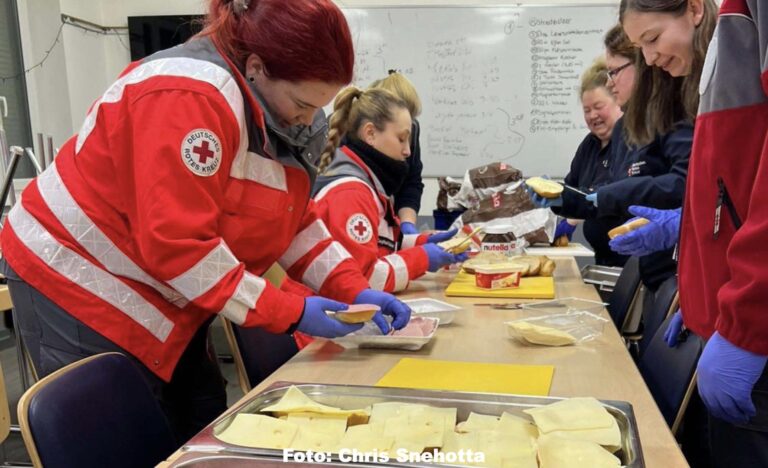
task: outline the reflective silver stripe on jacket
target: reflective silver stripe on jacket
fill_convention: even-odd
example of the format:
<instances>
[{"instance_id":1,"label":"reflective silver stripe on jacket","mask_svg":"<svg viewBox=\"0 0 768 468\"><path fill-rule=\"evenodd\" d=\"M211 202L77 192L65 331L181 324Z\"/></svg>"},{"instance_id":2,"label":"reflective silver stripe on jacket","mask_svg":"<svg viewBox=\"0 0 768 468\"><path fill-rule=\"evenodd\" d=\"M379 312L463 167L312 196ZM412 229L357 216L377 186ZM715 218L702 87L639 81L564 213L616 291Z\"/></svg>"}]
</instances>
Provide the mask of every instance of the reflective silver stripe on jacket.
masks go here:
<instances>
[{"instance_id":1,"label":"reflective silver stripe on jacket","mask_svg":"<svg viewBox=\"0 0 768 468\"><path fill-rule=\"evenodd\" d=\"M256 305L266 286L266 281L261 278L246 271L238 285L233 296L229 299L220 313L237 325L242 325L245 321L249 310L256 308Z\"/></svg>"},{"instance_id":2,"label":"reflective silver stripe on jacket","mask_svg":"<svg viewBox=\"0 0 768 468\"><path fill-rule=\"evenodd\" d=\"M286 251L278 261L282 268L287 271L299 260L308 253L321 242L332 237L330 233L322 220L318 219L304 228L293 240Z\"/></svg>"},{"instance_id":3,"label":"reflective silver stripe on jacket","mask_svg":"<svg viewBox=\"0 0 768 468\"><path fill-rule=\"evenodd\" d=\"M179 307L184 307L187 303L183 296L149 275L137 265L114 244L93 222L76 202L62 181L54 161L49 169L42 173L37 179L38 189L43 199L56 218L87 252L95 258L109 271L113 274L126 277L150 286L159 292L169 302Z\"/></svg>"},{"instance_id":4,"label":"reflective silver stripe on jacket","mask_svg":"<svg viewBox=\"0 0 768 468\"><path fill-rule=\"evenodd\" d=\"M391 254L383 257L393 268L395 282L394 291L399 291L404 289L407 287L409 280L409 275L407 265L401 256L397 254Z\"/></svg>"},{"instance_id":5,"label":"reflective silver stripe on jacket","mask_svg":"<svg viewBox=\"0 0 768 468\"><path fill-rule=\"evenodd\" d=\"M239 153L234 162L229 176L239 179L252 181L284 192L288 191L285 168L281 163L255 153L246 151L242 157Z\"/></svg>"},{"instance_id":6,"label":"reflective silver stripe on jacket","mask_svg":"<svg viewBox=\"0 0 768 468\"><path fill-rule=\"evenodd\" d=\"M371 273L369 280L369 284L372 289L383 291L386 285L386 281L389 275L390 268L390 264L388 262L381 260L377 260Z\"/></svg>"},{"instance_id":7,"label":"reflective silver stripe on jacket","mask_svg":"<svg viewBox=\"0 0 768 468\"><path fill-rule=\"evenodd\" d=\"M209 61L182 57L156 59L146 62L133 69L114 83L110 87L92 107L83 124L76 140L75 154L79 153L86 140L95 127L99 109L102 103L115 103L121 100L126 86L136 84L153 77L160 76L177 76L181 78L190 78L208 83L218 89L229 105L237 119L241 130L241 148L243 147L242 135L244 131L244 107L242 94L235 80L227 70Z\"/></svg>"},{"instance_id":8,"label":"reflective silver stripe on jacket","mask_svg":"<svg viewBox=\"0 0 768 468\"><path fill-rule=\"evenodd\" d=\"M69 280L103 300L107 302L143 327L161 342L165 342L174 327L174 323L167 318L155 307L134 290L108 272L58 242L19 202L10 212L9 221L20 241L45 263L54 270Z\"/></svg>"},{"instance_id":9,"label":"reflective silver stripe on jacket","mask_svg":"<svg viewBox=\"0 0 768 468\"><path fill-rule=\"evenodd\" d=\"M223 240L221 240L218 246L214 248L196 264L186 271L168 282L187 299L192 301L201 296L218 284L224 276L234 269L238 267L240 263Z\"/></svg>"},{"instance_id":10,"label":"reflective silver stripe on jacket","mask_svg":"<svg viewBox=\"0 0 768 468\"><path fill-rule=\"evenodd\" d=\"M334 269L342 262L352 256L338 242L333 241L324 251L313 260L302 276L302 282L317 292L319 292L323 284Z\"/></svg>"}]
</instances>

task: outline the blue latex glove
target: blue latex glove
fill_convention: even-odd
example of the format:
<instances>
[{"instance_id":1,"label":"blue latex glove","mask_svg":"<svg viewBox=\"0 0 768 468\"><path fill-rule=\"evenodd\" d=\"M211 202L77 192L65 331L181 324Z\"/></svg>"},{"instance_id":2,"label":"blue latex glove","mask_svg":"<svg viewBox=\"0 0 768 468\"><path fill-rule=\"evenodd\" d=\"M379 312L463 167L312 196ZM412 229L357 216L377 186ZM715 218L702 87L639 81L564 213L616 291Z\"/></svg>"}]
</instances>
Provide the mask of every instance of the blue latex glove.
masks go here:
<instances>
[{"instance_id":1,"label":"blue latex glove","mask_svg":"<svg viewBox=\"0 0 768 468\"><path fill-rule=\"evenodd\" d=\"M597 196L598 196L597 192L595 192L585 196L585 199L590 202L596 207L598 206L598 201Z\"/></svg>"},{"instance_id":2,"label":"blue latex glove","mask_svg":"<svg viewBox=\"0 0 768 468\"><path fill-rule=\"evenodd\" d=\"M745 424L756 414L756 409L752 400L751 395L754 385L764 370L768 356L759 355L743 349L731 343L716 331L706 345L699 360L697 368L698 375L697 379L698 391L709 411L713 416L734 424Z\"/></svg>"},{"instance_id":3,"label":"blue latex glove","mask_svg":"<svg viewBox=\"0 0 768 468\"><path fill-rule=\"evenodd\" d=\"M343 323L327 315L325 311L338 311L347 309L349 305L318 296L312 296L305 299L304 311L297 327L297 330L308 335L319 337L331 338L343 336L362 328L363 324L349 324Z\"/></svg>"},{"instance_id":4,"label":"blue latex glove","mask_svg":"<svg viewBox=\"0 0 768 468\"><path fill-rule=\"evenodd\" d=\"M682 330L683 326L683 319L679 308L675 313L666 330L664 334L664 341L672 348L676 347L679 341L680 334Z\"/></svg>"},{"instance_id":5,"label":"blue latex glove","mask_svg":"<svg viewBox=\"0 0 768 468\"><path fill-rule=\"evenodd\" d=\"M566 219L562 219L558 224L554 236L554 240L562 236L567 236L568 240L571 240L573 234L577 227L568 223Z\"/></svg>"},{"instance_id":6,"label":"blue latex glove","mask_svg":"<svg viewBox=\"0 0 768 468\"><path fill-rule=\"evenodd\" d=\"M372 319L384 334L390 333L390 327L389 323L383 315L387 315L393 317L392 324L392 328L399 330L406 326L410 319L411 309L405 304L397 299L391 294L371 289L365 289L357 295L354 301L355 304L375 304L379 306L381 310Z\"/></svg>"},{"instance_id":7,"label":"blue latex glove","mask_svg":"<svg viewBox=\"0 0 768 468\"><path fill-rule=\"evenodd\" d=\"M532 201L537 208L542 208L559 207L563 205L562 197L552 198L545 198L539 195L529 187L526 186L526 190L528 193Z\"/></svg>"},{"instance_id":8,"label":"blue latex glove","mask_svg":"<svg viewBox=\"0 0 768 468\"><path fill-rule=\"evenodd\" d=\"M444 266L465 261L468 257L468 253L454 254L446 251L441 247L435 244L429 243L422 245L428 255L429 261L428 271L435 272Z\"/></svg>"},{"instance_id":9,"label":"blue latex glove","mask_svg":"<svg viewBox=\"0 0 768 468\"><path fill-rule=\"evenodd\" d=\"M401 222L400 226L400 230L402 234L406 235L415 234L419 234L419 230L417 228L414 223L408 222Z\"/></svg>"},{"instance_id":10,"label":"blue latex glove","mask_svg":"<svg viewBox=\"0 0 768 468\"><path fill-rule=\"evenodd\" d=\"M450 239L454 237L457 233L459 229L450 229L452 230L438 232L431 235L427 238L427 243L439 243Z\"/></svg>"},{"instance_id":11,"label":"blue latex glove","mask_svg":"<svg viewBox=\"0 0 768 468\"><path fill-rule=\"evenodd\" d=\"M650 223L626 234L616 237L609 242L610 248L621 255L643 256L654 252L671 248L677 243L679 233L681 217L681 209L669 210L662 210L640 206L630 206L629 211L633 216L647 218Z\"/></svg>"}]
</instances>

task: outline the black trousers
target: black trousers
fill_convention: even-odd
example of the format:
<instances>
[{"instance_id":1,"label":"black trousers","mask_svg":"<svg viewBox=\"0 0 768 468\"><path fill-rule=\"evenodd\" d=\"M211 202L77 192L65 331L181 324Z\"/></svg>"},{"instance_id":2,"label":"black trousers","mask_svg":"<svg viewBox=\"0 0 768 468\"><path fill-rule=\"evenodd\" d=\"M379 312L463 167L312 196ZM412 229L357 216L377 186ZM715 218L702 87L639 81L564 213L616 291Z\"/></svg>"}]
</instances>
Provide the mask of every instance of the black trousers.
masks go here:
<instances>
[{"instance_id":1,"label":"black trousers","mask_svg":"<svg viewBox=\"0 0 768 468\"><path fill-rule=\"evenodd\" d=\"M756 416L751 419L749 423L742 425L732 424L709 415L709 433L713 464L717 468L727 468L746 467L753 468L768 467L768 368L766 368L753 389L752 398L757 410Z\"/></svg>"},{"instance_id":2,"label":"black trousers","mask_svg":"<svg viewBox=\"0 0 768 468\"><path fill-rule=\"evenodd\" d=\"M20 334L38 374L41 378L69 364L89 356L106 352L119 352L130 357L141 371L167 417L179 445L183 444L218 416L226 410L226 385L208 338L209 320L199 329L181 357L174 371L170 382L163 381L135 357L65 311L40 292L22 280L4 261L0 261L0 270L5 274L14 308L16 332Z\"/></svg>"}]
</instances>

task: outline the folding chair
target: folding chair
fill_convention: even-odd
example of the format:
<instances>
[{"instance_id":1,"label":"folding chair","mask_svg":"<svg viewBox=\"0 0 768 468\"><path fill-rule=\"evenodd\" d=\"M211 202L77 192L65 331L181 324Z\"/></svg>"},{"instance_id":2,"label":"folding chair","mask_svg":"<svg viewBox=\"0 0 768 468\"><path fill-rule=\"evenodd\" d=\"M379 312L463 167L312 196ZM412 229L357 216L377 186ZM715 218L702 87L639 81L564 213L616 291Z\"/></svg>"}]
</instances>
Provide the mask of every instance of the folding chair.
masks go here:
<instances>
[{"instance_id":1,"label":"folding chair","mask_svg":"<svg viewBox=\"0 0 768 468\"><path fill-rule=\"evenodd\" d=\"M613 291L611 294L607 308L610 316L616 327L621 333L624 329L626 324L631 321L632 312L638 309L638 302L640 295L640 285L641 281L639 269L639 261L637 257L630 257L624 266L617 280Z\"/></svg>"},{"instance_id":2,"label":"folding chair","mask_svg":"<svg viewBox=\"0 0 768 468\"><path fill-rule=\"evenodd\" d=\"M19 402L18 415L25 445L35 467L122 468L151 467L166 459L176 448L175 440L165 416L142 374L127 357L119 353L104 353L75 362L43 378L23 394Z\"/></svg>"},{"instance_id":3,"label":"folding chair","mask_svg":"<svg viewBox=\"0 0 768 468\"><path fill-rule=\"evenodd\" d=\"M663 282L659 287L655 293L651 304L644 304L642 322L642 333L630 339L630 343L636 343L636 355L641 358L645 351L648 347L654 335L662 323L666 318L677 310L679 301L677 276L672 276Z\"/></svg>"},{"instance_id":4,"label":"folding chair","mask_svg":"<svg viewBox=\"0 0 768 468\"><path fill-rule=\"evenodd\" d=\"M678 343L676 347L670 348L664 340L664 334L672 318L671 316L666 318L658 328L638 363L638 367L657 405L673 433L677 431L690 398L695 388L695 369L704 345L703 340L695 335L683 332L684 340Z\"/></svg>"},{"instance_id":5,"label":"folding chair","mask_svg":"<svg viewBox=\"0 0 768 468\"><path fill-rule=\"evenodd\" d=\"M276 370L298 352L298 347L292 335L274 334L259 328L246 328L235 325L225 318L221 317L225 334L233 355L239 383L244 394L248 392ZM275 264L261 277L278 287L282 282L286 274L279 265Z\"/></svg>"}]
</instances>

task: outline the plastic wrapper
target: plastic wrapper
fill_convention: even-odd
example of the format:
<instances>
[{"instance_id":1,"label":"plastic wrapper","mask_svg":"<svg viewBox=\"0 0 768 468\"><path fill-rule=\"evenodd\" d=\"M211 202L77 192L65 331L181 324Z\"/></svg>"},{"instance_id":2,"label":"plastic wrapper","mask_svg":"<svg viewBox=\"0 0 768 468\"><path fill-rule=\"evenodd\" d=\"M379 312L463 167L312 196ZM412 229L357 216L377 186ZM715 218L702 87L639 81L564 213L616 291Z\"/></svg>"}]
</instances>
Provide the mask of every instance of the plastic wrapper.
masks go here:
<instances>
[{"instance_id":1,"label":"plastic wrapper","mask_svg":"<svg viewBox=\"0 0 768 468\"><path fill-rule=\"evenodd\" d=\"M447 211L451 211L460 209L464 209L464 207L460 206L454 201L453 201L460 190L462 182L451 177L438 177L439 190L437 198L437 209Z\"/></svg>"},{"instance_id":2,"label":"plastic wrapper","mask_svg":"<svg viewBox=\"0 0 768 468\"><path fill-rule=\"evenodd\" d=\"M584 343L595 339L602 335L604 327L608 320L589 312L583 311L575 311L575 312L537 316L506 322L509 335L527 344L532 342L524 338L509 325L512 324L525 322L534 325L563 332L574 338L574 344ZM547 345L547 343L532 343L537 345Z\"/></svg>"},{"instance_id":3,"label":"plastic wrapper","mask_svg":"<svg viewBox=\"0 0 768 468\"><path fill-rule=\"evenodd\" d=\"M449 209L454 209L459 207L470 209L475 208L483 200L489 198L492 194L506 190L512 185L520 185L522 178L522 172L506 163L497 162L471 169L466 172L460 189L454 197L449 198ZM451 207L452 204L455 208Z\"/></svg>"}]
</instances>

